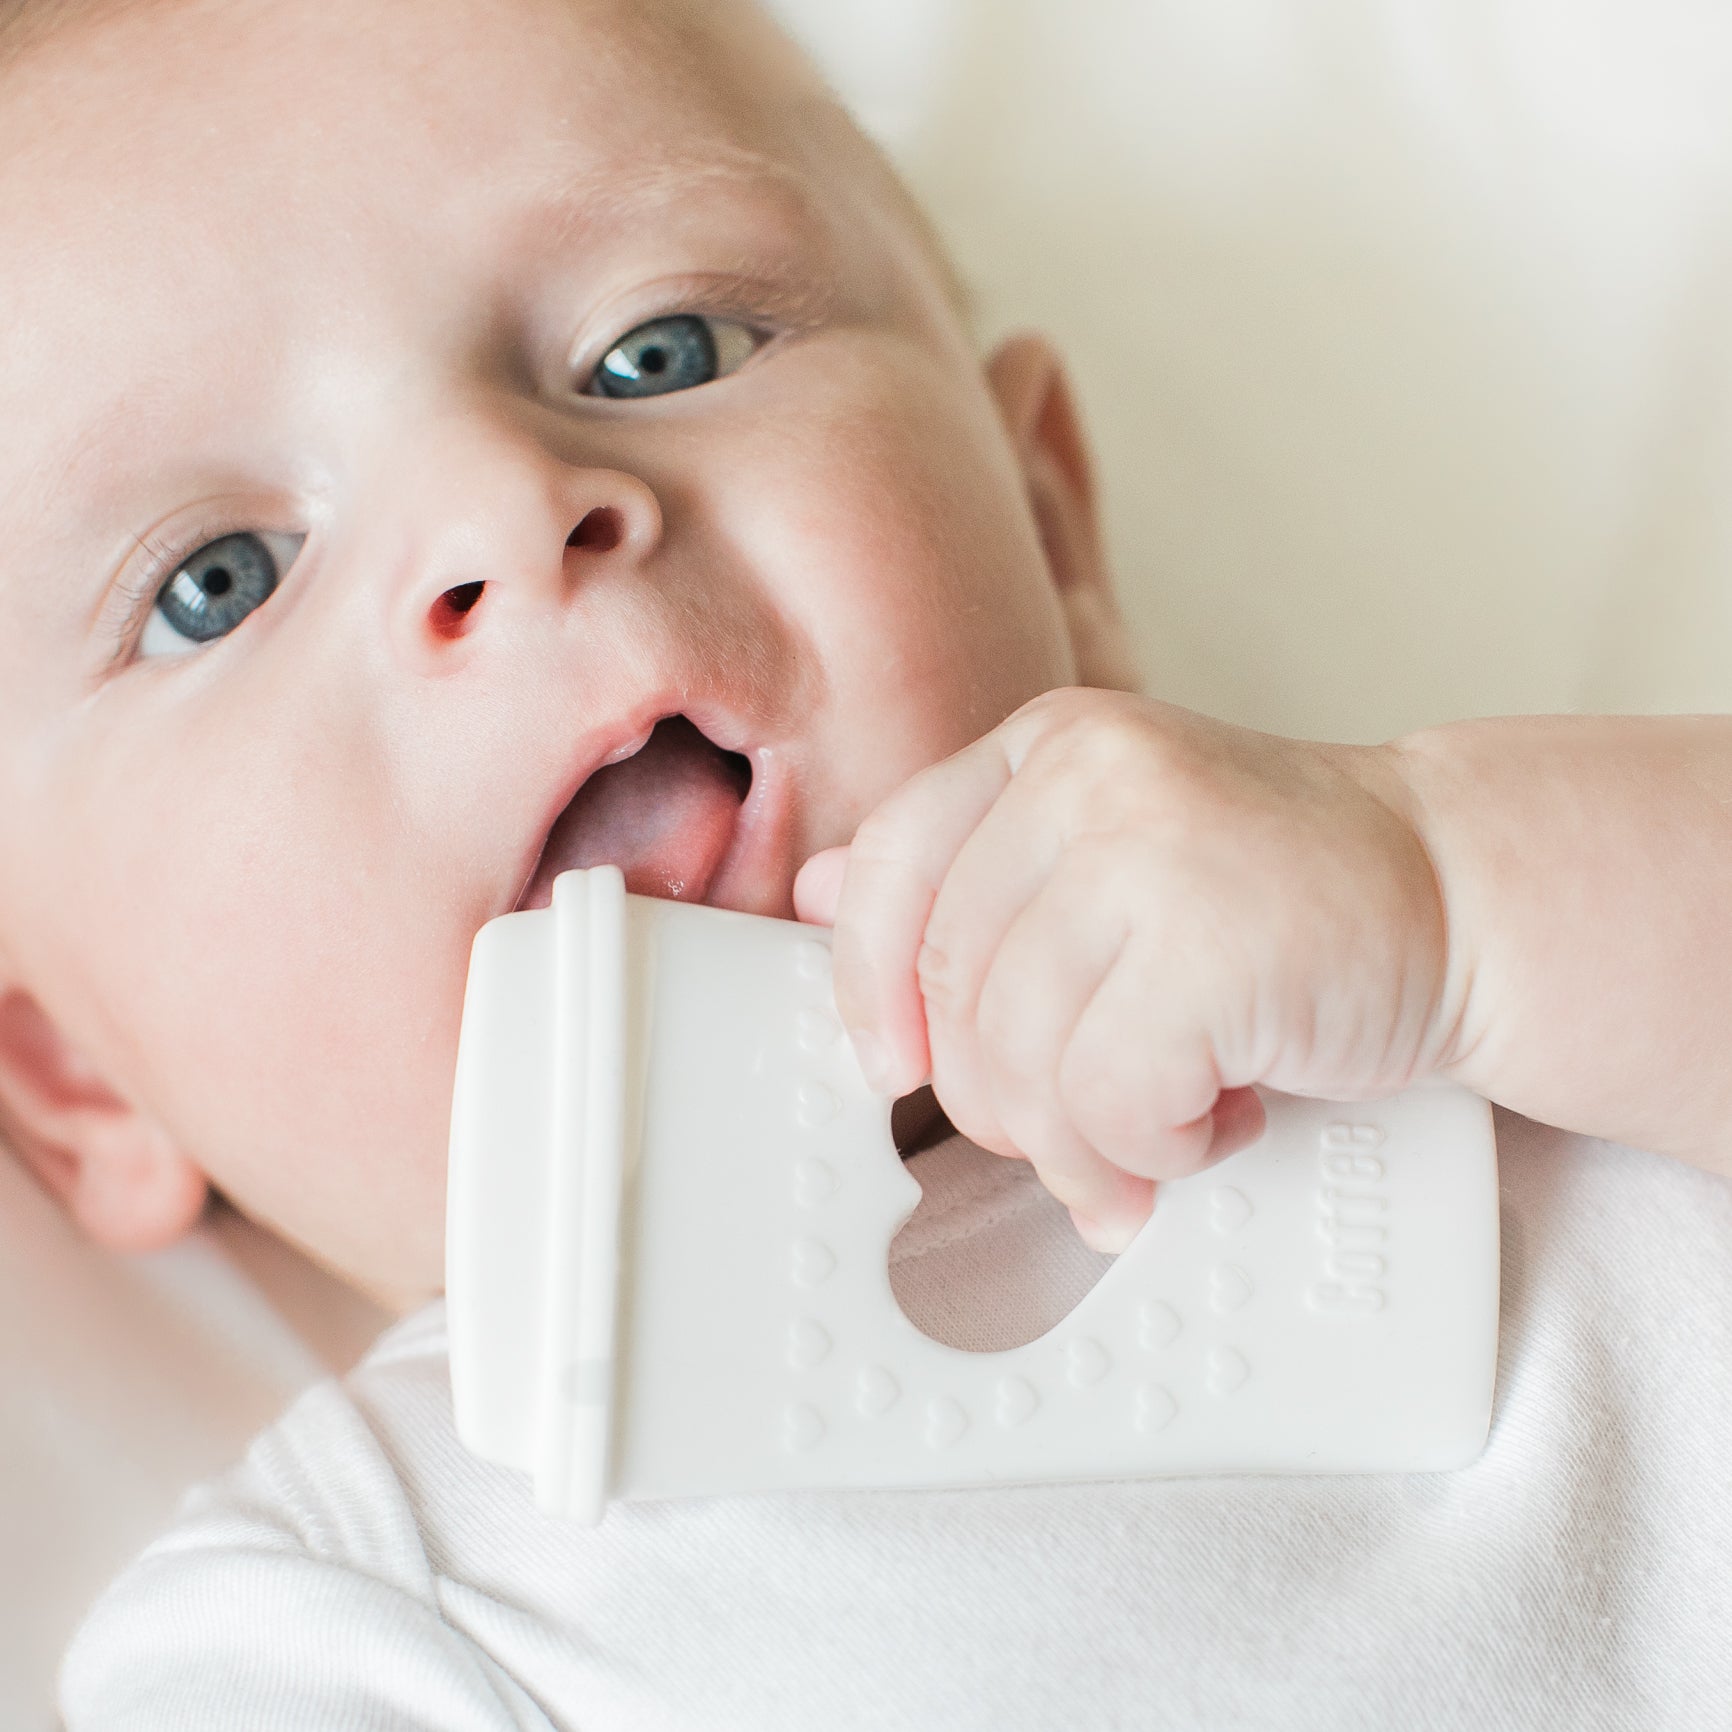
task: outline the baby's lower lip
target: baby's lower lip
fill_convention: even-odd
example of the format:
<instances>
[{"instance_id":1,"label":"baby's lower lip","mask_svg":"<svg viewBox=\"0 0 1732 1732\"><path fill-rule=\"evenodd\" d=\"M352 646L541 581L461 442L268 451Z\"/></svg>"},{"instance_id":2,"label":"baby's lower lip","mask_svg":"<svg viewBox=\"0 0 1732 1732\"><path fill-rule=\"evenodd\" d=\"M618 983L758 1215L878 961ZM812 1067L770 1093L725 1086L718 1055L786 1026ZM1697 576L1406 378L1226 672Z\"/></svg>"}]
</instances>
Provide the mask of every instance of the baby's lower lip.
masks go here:
<instances>
[{"instance_id":1,"label":"baby's lower lip","mask_svg":"<svg viewBox=\"0 0 1732 1732\"><path fill-rule=\"evenodd\" d=\"M590 776L552 826L536 869L517 906L538 908L550 903L554 879L563 871L606 864L619 866L632 893L689 901L704 901L732 845L753 775L748 760L716 747L685 717L664 718L637 753Z\"/></svg>"},{"instance_id":2,"label":"baby's lower lip","mask_svg":"<svg viewBox=\"0 0 1732 1732\"><path fill-rule=\"evenodd\" d=\"M753 753L753 783L740 811L731 844L707 887L703 900L712 906L787 919L794 918L792 890L799 859L795 855L794 801L786 766L779 763L774 749L765 748Z\"/></svg>"}]
</instances>

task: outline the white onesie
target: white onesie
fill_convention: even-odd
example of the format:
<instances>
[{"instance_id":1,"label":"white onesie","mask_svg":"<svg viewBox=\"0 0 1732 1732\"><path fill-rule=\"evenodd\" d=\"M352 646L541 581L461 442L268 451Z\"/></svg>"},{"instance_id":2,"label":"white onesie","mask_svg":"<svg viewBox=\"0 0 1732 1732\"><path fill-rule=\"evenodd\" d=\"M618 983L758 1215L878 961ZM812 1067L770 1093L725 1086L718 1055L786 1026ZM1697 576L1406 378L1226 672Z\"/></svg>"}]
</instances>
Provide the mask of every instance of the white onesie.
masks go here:
<instances>
[{"instance_id":1,"label":"white onesie","mask_svg":"<svg viewBox=\"0 0 1732 1732\"><path fill-rule=\"evenodd\" d=\"M1015 1732L1019 1729L1557 1729L1647 1732L1732 1725L1732 1184L1660 1160L1500 1118L1505 1301L1494 1425L1487 1454L1468 1470L1432 1476L1179 1481L952 1492L771 1495L618 1506L593 1531L542 1518L522 1477L468 1458L452 1432L440 1306L390 1330L352 1378L312 1389L225 1479L190 1496L179 1523L106 1594L71 1650L61 1682L68 1732L470 1732L552 1727L567 1732ZM897 1245L896 1286L910 1312L956 1345L1001 1346L1036 1333L1072 1302L1096 1268L1030 1174L956 1141L915 1158L928 1203Z\"/></svg>"}]
</instances>

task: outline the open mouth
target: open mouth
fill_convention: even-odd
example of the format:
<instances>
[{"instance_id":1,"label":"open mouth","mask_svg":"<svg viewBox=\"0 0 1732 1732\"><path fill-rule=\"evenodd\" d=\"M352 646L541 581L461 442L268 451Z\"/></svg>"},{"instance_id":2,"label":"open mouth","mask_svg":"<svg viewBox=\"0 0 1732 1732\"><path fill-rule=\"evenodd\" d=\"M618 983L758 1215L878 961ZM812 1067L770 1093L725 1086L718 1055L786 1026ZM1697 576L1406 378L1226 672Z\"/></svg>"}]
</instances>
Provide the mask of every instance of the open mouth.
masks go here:
<instances>
[{"instance_id":1,"label":"open mouth","mask_svg":"<svg viewBox=\"0 0 1732 1732\"><path fill-rule=\"evenodd\" d=\"M689 901L703 901L730 848L754 773L747 757L715 746L685 715L674 715L660 720L637 753L592 773L554 823L518 907L529 910L550 905L554 878L568 870L611 864L621 868L631 893Z\"/></svg>"}]
</instances>

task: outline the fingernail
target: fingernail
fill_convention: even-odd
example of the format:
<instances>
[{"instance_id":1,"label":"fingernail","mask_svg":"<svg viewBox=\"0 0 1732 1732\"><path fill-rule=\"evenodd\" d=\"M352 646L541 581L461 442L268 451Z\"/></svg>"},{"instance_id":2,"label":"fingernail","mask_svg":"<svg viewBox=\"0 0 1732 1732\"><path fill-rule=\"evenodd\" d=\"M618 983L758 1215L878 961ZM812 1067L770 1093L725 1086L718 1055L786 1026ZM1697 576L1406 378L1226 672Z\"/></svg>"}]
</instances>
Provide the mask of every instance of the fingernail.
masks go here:
<instances>
[{"instance_id":1,"label":"fingernail","mask_svg":"<svg viewBox=\"0 0 1732 1732\"><path fill-rule=\"evenodd\" d=\"M850 1030L850 1037L860 1069L869 1086L877 1093L888 1094L890 1090L889 1057L883 1044L875 1035L863 1030Z\"/></svg>"},{"instance_id":2,"label":"fingernail","mask_svg":"<svg viewBox=\"0 0 1732 1732\"><path fill-rule=\"evenodd\" d=\"M1072 1217L1079 1234L1090 1249L1103 1254L1118 1255L1128 1248L1139 1230L1136 1226L1108 1224L1094 1218L1085 1216L1073 1210Z\"/></svg>"}]
</instances>

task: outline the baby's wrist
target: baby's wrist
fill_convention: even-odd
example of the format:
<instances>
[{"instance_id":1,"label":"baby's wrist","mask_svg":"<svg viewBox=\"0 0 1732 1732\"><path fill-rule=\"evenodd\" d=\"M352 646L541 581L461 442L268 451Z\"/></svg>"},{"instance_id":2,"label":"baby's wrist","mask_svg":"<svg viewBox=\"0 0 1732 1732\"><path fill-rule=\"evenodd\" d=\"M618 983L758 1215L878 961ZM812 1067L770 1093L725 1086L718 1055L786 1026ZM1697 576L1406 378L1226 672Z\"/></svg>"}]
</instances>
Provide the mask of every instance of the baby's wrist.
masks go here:
<instances>
[{"instance_id":1,"label":"baby's wrist","mask_svg":"<svg viewBox=\"0 0 1732 1732\"><path fill-rule=\"evenodd\" d=\"M1347 747L1348 773L1396 820L1430 879L1430 905L1445 956L1422 1050L1428 1057L1430 1071L1453 1077L1469 1062L1476 1039L1472 989L1478 976L1472 921L1468 917L1450 815L1462 773L1451 728L1427 728L1378 745Z\"/></svg>"}]
</instances>

